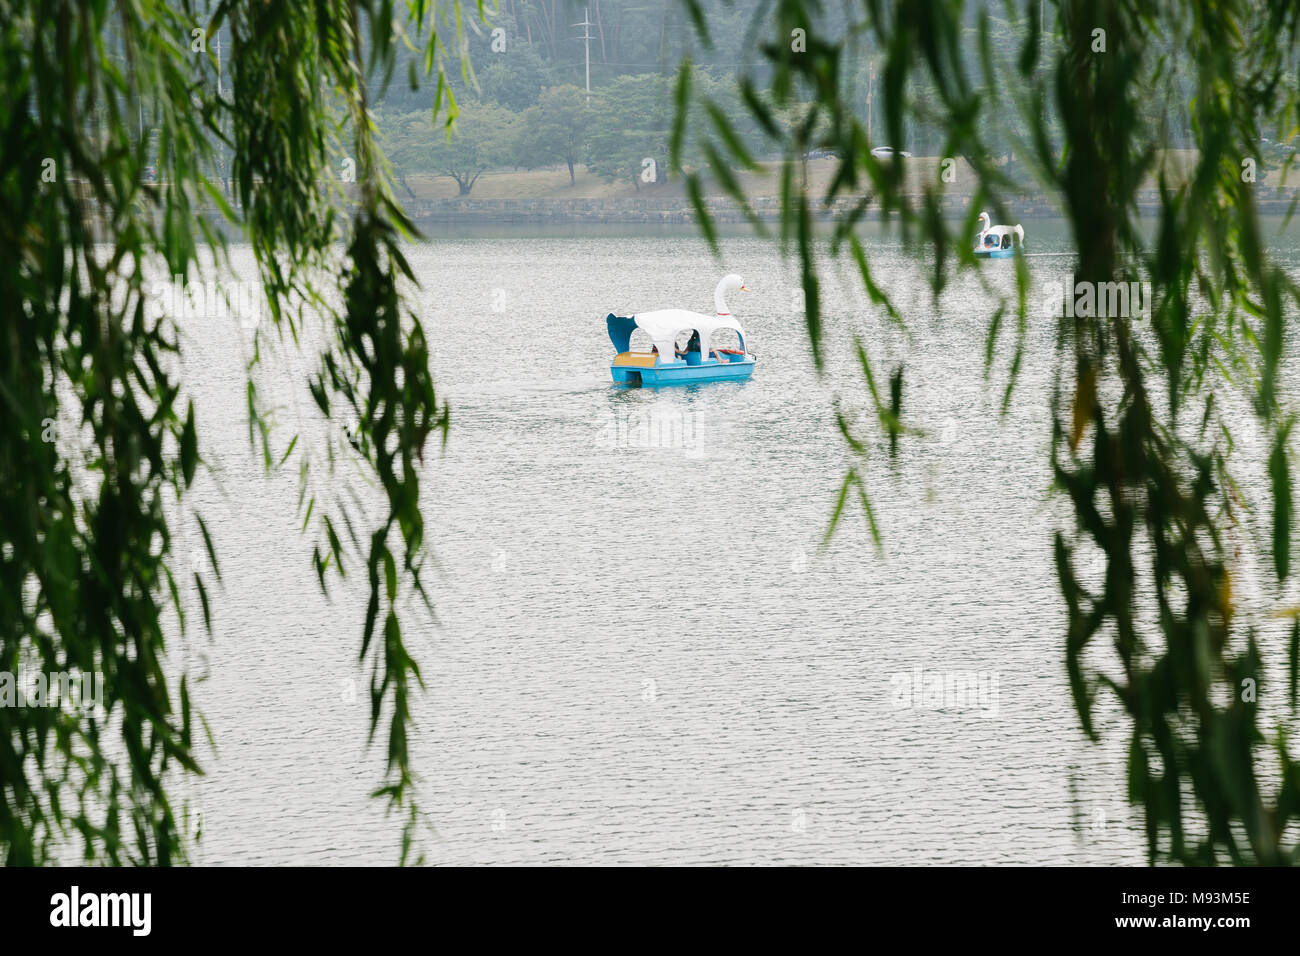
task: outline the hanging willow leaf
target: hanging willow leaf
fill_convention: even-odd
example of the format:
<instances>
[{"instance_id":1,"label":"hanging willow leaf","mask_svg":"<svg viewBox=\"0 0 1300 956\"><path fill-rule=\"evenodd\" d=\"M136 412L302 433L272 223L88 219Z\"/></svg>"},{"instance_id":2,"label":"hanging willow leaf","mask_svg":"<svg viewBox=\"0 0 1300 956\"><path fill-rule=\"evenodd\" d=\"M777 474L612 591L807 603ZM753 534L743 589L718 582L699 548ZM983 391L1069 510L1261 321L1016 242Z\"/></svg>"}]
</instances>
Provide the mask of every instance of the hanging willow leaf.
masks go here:
<instances>
[{"instance_id":1,"label":"hanging willow leaf","mask_svg":"<svg viewBox=\"0 0 1300 956\"><path fill-rule=\"evenodd\" d=\"M780 151L780 251L797 254L813 363L823 371L829 321L819 297L819 258L849 250L872 306L905 332L928 317L894 303L873 276L872 247L857 235L868 206L898 224L904 250L921 263L934 295L959 282L986 291L988 330L982 345L984 368L1006 367L1000 406L1006 415L1025 363L1054 361L1029 351L1029 300L1040 262L1016 259L1014 298L963 272L979 267L969 247L978 211L990 207L1001 222L1027 197L1059 210L1068 222L1073 278L1094 290L1147 279L1152 288L1150 337L1136 316L1077 312L1056 319L1055 378L1049 406L1053 484L1068 500L1073 525L1053 536L1058 585L1067 610L1064 663L1076 714L1090 739L1104 734L1093 714L1097 699L1112 694L1128 719L1128 797L1142 808L1149 859L1193 865L1297 862L1296 834L1263 821L1300 811L1300 766L1278 727L1280 775L1256 775L1266 735L1257 709L1238 700L1241 680L1259 680L1259 646L1232 602L1242 574L1226 545L1247 491L1213 435L1233 435L1242 415L1224 397L1242 393L1272 445L1261 456L1269 474L1274 578L1289 577L1293 514L1289 443L1294 416L1282 403L1289 310L1300 304L1300 288L1270 260L1259 225L1256 187L1241 175L1241 157L1255 156L1267 123L1293 126L1300 104L1294 81L1300 6L1230 0L1201 8L1191 24L1177 6L1014 0L998 10L949 0L868 3L854 14L852 30L815 0L785 0L752 21L762 60L735 83L740 104ZM851 489L863 494L864 517L877 534L861 478L877 455L897 456L906 435L905 363L894 365L884 399L857 329L852 331L878 442L837 402L835 420L852 460L835 501L827 536L840 526ZM943 142L941 156L965 177L969 207L955 214L941 184L909 183L900 150L908 133ZM839 157L824 198L832 241L819 242L803 179L796 171L813 141ZM1100 594L1092 594L1074 574L1076 540L1100 547L1106 565ZM1102 632L1112 638L1117 672L1100 667L1091 649ZM1148 188L1157 192L1149 233L1137 219ZM1294 716L1299 624L1288 646ZM845 78L857 71L876 79L870 100ZM720 156L737 156L723 125L714 125ZM870 151L882 129L895 155L878 160ZM793 27L806 31L806 51L793 54L788 38ZM1198 421L1200 438L1187 438L1179 425ZM1015 337L1001 335L1014 309ZM1136 587L1139 561L1151 586Z\"/></svg>"},{"instance_id":2,"label":"hanging willow leaf","mask_svg":"<svg viewBox=\"0 0 1300 956\"><path fill-rule=\"evenodd\" d=\"M1291 531L1294 521L1292 502L1292 487L1287 444L1290 428L1289 424L1278 431L1269 459L1268 468L1273 500L1273 551L1275 572L1279 580L1284 579L1290 574Z\"/></svg>"},{"instance_id":3,"label":"hanging willow leaf","mask_svg":"<svg viewBox=\"0 0 1300 956\"><path fill-rule=\"evenodd\" d=\"M460 4L414 2L403 24L390 0L299 5L262 2L50 4L17 3L0 19L0 293L8 306L0 320L0 483L13 506L0 509L4 564L0 659L46 648L51 668L103 669L106 707L117 721L112 748L86 715L58 713L55 727L37 727L44 715L0 714L0 854L6 864L47 864L57 844L74 833L85 861L115 865L183 862L187 842L173 813L176 773L201 772L191 726L204 723L187 674L175 675L164 623L170 603L183 626L187 595L193 593L209 631L218 610L202 573L187 590L175 562L193 554L173 545L175 520L189 520L192 487L200 481L207 431L176 372L195 347L173 314L148 315L147 267L157 264L184 283L210 258L218 273L231 274L224 235L246 239L256 260L272 331L296 345L324 341L323 370L307 383L321 413L361 420L361 461L382 494L377 531L394 536L394 559L382 584L371 578L371 601L385 600L386 621L408 588L428 597L419 581L424 534L418 503L423 441L448 420L434 392L422 329L395 290L414 276L398 244L414 230L392 195L374 137L368 78L383 88L394 72L398 32L427 43L421 59L436 77L435 108L455 119L455 100L442 72L445 38L460 38ZM267 330L255 331L244 398L249 446L267 470L299 454L313 565L322 589L346 568L336 522L355 523L334 495L309 494L308 450L296 439L273 455L274 425L253 381ZM409 690L419 675L394 625L369 663L394 718L384 790L410 827L419 821L408 750ZM216 57L190 49L195 24L227 50L219 89ZM73 419L73 442L32 440L60 416ZM356 162L356 195L343 196L334 163L342 155ZM217 550L202 515L194 515L216 580L222 580ZM412 855L409 830L400 841L404 858ZM179 501L179 519L161 503Z\"/></svg>"}]
</instances>

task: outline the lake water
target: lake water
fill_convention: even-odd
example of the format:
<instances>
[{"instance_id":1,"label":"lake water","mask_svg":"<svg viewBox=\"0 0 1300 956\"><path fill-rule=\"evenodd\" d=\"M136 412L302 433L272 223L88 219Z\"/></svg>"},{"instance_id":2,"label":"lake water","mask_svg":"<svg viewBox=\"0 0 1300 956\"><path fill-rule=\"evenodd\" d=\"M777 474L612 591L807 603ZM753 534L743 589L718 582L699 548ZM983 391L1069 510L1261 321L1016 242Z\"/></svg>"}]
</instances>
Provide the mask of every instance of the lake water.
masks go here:
<instances>
[{"instance_id":1,"label":"lake water","mask_svg":"<svg viewBox=\"0 0 1300 956\"><path fill-rule=\"evenodd\" d=\"M1084 741L1065 684L1063 616L1049 547L1054 530L1070 523L1062 502L1049 496L1047 404L1056 364L1052 325L1035 306L1027 356L1009 412L998 415L1009 348L985 377L982 351L994 291L1010 289L1010 262L956 278L937 304L892 238L878 240L873 260L913 326L910 342L888 326L846 273L827 288L830 370L814 374L793 273L766 240L729 237L719 264L691 233L436 238L409 251L424 287L414 301L433 343L436 381L453 408L449 445L425 464L423 502L439 570L430 580L437 620L412 610L405 629L429 690L417 700L413 749L434 834L426 847L431 863L613 863L1134 864L1146 861L1140 816L1124 802L1125 720L1103 705L1101 746ZM322 598L300 523L297 459L268 478L248 444L243 382L253 331L226 320L186 322L185 384L196 397L212 469L192 499L211 523L224 564L213 639L193 630L177 661L205 677L195 694L217 742L204 778L181 789L203 821L198 863L393 863L401 824L366 796L381 780L383 741L366 751L367 679L356 666L364 601L356 580ZM753 292L731 303L759 360L751 382L656 390L612 387L604 315L675 306L711 312L713 287L724 270L740 272ZM849 459L833 418L836 398L851 416L863 410L863 384L848 360L848 330L862 332L884 379L893 359L907 358L907 404L925 434L906 440L896 467L876 455L867 478L884 542L878 554L855 504L827 548L819 548ZM296 430L319 464L328 437L300 381L315 362L272 336L257 382L276 409L281 449ZM1070 266L1061 224L1026 224L1037 282L1060 281ZM934 702L911 692L915 683L973 677L974 693ZM359 470L345 458L325 493L364 490ZM236 270L253 278L248 249L235 249ZM1296 268L1294 230L1279 248Z\"/></svg>"}]
</instances>

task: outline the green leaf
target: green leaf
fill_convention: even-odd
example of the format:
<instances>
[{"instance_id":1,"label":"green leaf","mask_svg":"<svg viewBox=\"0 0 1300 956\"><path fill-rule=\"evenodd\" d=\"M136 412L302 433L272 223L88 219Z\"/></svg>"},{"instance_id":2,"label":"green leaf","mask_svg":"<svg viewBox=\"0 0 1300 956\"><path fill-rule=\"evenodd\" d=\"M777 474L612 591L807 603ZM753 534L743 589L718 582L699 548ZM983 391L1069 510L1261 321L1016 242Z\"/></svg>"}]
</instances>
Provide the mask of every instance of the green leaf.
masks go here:
<instances>
[{"instance_id":1,"label":"green leaf","mask_svg":"<svg viewBox=\"0 0 1300 956\"><path fill-rule=\"evenodd\" d=\"M189 406L188 413L182 430L180 442L180 454L183 478L186 485L192 484L198 458L198 449L194 410L192 401Z\"/></svg>"},{"instance_id":2,"label":"green leaf","mask_svg":"<svg viewBox=\"0 0 1300 956\"><path fill-rule=\"evenodd\" d=\"M1287 444L1292 423L1288 423L1278 430L1269 458L1269 473L1273 503L1273 532L1272 536L1274 567L1277 578L1282 581L1289 575L1290 565L1291 531L1293 520L1292 487Z\"/></svg>"}]
</instances>

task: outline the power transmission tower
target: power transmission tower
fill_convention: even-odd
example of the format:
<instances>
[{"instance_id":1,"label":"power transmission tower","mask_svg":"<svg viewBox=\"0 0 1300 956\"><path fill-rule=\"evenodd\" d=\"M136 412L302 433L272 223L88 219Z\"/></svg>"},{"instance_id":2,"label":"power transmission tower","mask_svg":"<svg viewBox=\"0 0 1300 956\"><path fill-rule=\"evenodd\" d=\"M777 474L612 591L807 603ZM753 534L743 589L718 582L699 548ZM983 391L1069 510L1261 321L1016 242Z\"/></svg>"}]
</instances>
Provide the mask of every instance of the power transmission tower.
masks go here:
<instances>
[{"instance_id":1,"label":"power transmission tower","mask_svg":"<svg viewBox=\"0 0 1300 956\"><path fill-rule=\"evenodd\" d=\"M584 7L584 19L581 23L573 24L573 26L579 26L584 28L584 35L576 39L584 41L585 49L586 87L587 101L589 106L591 89L590 84L590 43L595 38L590 35L590 28L593 24L589 21L588 8Z\"/></svg>"}]
</instances>

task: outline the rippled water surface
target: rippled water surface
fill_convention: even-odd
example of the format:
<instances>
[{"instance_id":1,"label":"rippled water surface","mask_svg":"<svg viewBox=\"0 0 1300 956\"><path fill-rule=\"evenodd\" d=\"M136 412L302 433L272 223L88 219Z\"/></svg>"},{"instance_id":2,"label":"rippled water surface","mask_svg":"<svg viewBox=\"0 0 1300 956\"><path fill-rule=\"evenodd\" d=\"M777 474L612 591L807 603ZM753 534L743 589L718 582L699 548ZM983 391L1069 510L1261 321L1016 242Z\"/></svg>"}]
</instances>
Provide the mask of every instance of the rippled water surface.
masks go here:
<instances>
[{"instance_id":1,"label":"rippled water surface","mask_svg":"<svg viewBox=\"0 0 1300 956\"><path fill-rule=\"evenodd\" d=\"M874 243L877 278L898 297L912 334L903 337L827 262L828 374L814 374L793 274L764 240L729 238L719 265L692 234L436 239L409 250L424 287L414 301L433 343L436 380L453 409L446 450L427 456L423 501L439 570L430 579L437 620L412 608L406 632L429 689L417 702L413 747L432 828L428 859L438 863L1143 863L1141 821L1123 800L1124 722L1103 706L1103 744L1085 742L1070 703L1063 662L1063 619L1050 554L1051 535L1069 516L1049 493L1047 406L1056 363L1051 325L1034 306L1024 366L1006 416L998 416L1011 352L1008 338L985 376L984 344L994 293L1013 289L1010 262L955 277L937 303L892 238ZM186 379L207 428L212 471L196 495L225 558L214 639L192 636L180 662L206 677L196 692L218 746L186 796L203 815L200 863L388 863L396 860L399 823L366 796L381 780L384 728L367 751L367 677L356 669L363 603L358 583L322 598L297 508L297 458L268 478L248 444L244 369L253 335L234 321L189 322ZM759 359L752 381L658 390L612 387L603 315L674 306L708 311L721 272L740 271L754 293L731 302ZM866 392L848 352L848 330L862 333L883 385L895 360L907 359L906 399L917 427L893 468L877 453L865 477L883 540L877 552L856 499L827 548L820 548L849 458L834 413L859 418ZM330 481L322 467L326 434L300 381L315 361L271 337L256 382L274 407L281 449L299 428L329 494L366 493L360 471L344 457ZM1060 225L1027 223L1036 288L1069 272ZM978 676L978 695L935 708L912 698L913 682L969 672ZM248 251L236 250L235 265L251 279ZM1294 267L1295 239L1281 246Z\"/></svg>"}]
</instances>

